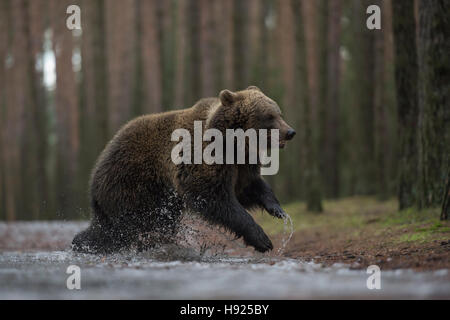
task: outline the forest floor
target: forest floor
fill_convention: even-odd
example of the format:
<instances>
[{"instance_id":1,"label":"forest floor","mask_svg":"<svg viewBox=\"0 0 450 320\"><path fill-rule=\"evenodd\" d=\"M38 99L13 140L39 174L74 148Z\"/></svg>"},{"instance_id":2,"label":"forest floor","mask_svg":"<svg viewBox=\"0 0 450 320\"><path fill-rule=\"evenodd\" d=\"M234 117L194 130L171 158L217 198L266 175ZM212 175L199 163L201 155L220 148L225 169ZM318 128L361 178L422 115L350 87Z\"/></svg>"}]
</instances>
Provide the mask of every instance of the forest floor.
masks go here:
<instances>
[{"instance_id":1,"label":"forest floor","mask_svg":"<svg viewBox=\"0 0 450 320\"><path fill-rule=\"evenodd\" d=\"M411 209L400 212L397 209L397 202L393 200L381 202L364 196L324 202L324 213L315 213L307 212L304 203L295 203L284 206L285 211L290 215L293 221L295 231L284 252L284 256L330 265L337 263L345 263L356 269L361 269L373 264L377 265L383 270L405 268L417 270L450 269L450 222L439 221L439 209L419 211L415 209ZM255 218L277 243L285 234L283 230L283 224L266 214L256 214Z\"/></svg>"},{"instance_id":2,"label":"forest floor","mask_svg":"<svg viewBox=\"0 0 450 320\"><path fill-rule=\"evenodd\" d=\"M0 222L0 299L303 299L438 299L450 299L450 223L439 221L438 210L397 212L395 201L379 202L374 199L357 197L325 202L325 211L320 214L306 212L303 202L283 206L294 222L294 234L283 251L283 242L289 238L290 228L284 229L283 221L257 211L254 216L270 235L275 250L262 254L243 244L241 240L188 214L175 244L162 245L142 252L127 250L109 255L76 253L69 248L74 235L88 226L88 221L20 221L8 223ZM382 270L381 290L368 290L367 281L369 276L365 267L377 264ZM67 290L68 267L74 265L81 268L81 290Z\"/></svg>"}]
</instances>

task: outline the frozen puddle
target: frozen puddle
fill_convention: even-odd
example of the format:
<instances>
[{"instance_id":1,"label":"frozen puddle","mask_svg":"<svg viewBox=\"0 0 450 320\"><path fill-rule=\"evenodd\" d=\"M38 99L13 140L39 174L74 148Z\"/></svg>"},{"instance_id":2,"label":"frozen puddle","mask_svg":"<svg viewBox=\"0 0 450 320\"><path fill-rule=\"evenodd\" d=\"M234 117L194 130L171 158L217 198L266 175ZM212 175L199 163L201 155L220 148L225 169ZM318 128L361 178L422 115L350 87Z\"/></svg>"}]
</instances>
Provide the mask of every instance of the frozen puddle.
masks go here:
<instances>
[{"instance_id":1,"label":"frozen puddle","mask_svg":"<svg viewBox=\"0 0 450 320\"><path fill-rule=\"evenodd\" d=\"M70 250L59 251L47 250L12 250L12 244L7 245L1 240L12 226L0 225L0 299L147 299L225 299L229 298L244 299L352 298L450 298L450 278L447 270L423 273L419 273L409 270L381 271L381 290L367 290L366 281L370 275L360 270L351 270L345 265L335 265L329 268L324 268L320 265L291 259L273 258L257 255L253 257L201 256L186 249L173 255L174 260L167 259L167 254L160 260L161 252L127 253L107 256L89 255L74 253ZM65 232L55 233L49 232L54 229L62 230L58 224L50 226L44 224L40 226L16 227L10 237L18 237L26 243L27 235L20 232L27 228L28 236L39 233L41 238L51 233L54 241L60 241L61 236L70 238L86 224L65 223ZM78 265L81 271L81 290L67 290L66 282L69 275L65 272L70 265Z\"/></svg>"}]
</instances>

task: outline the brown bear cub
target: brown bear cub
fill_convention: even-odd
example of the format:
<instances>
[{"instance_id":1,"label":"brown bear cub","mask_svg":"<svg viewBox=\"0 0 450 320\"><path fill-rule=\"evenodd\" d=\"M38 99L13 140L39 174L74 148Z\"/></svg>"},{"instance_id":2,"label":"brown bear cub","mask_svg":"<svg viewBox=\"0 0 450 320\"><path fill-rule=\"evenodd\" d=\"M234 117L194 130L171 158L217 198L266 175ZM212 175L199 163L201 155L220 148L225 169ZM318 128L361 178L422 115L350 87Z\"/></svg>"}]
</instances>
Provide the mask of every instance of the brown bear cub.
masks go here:
<instances>
[{"instance_id":1,"label":"brown bear cub","mask_svg":"<svg viewBox=\"0 0 450 320\"><path fill-rule=\"evenodd\" d=\"M260 177L260 164L175 164L171 158L172 149L179 142L171 141L172 132L179 128L187 129L193 138L194 121L202 121L203 130L214 128L222 132L225 140L225 129L279 129L280 147L295 136L295 132L282 118L279 106L254 86L235 93L224 89L217 98L202 99L189 109L141 116L124 125L103 150L92 172L90 183L90 196L93 213L92 222L88 229L76 235L73 241L73 247L76 251L96 253L108 253L135 246L142 248L143 238L149 237L155 241L168 241L176 235L182 212L187 210L199 213L206 221L226 228L258 251L263 252L273 249L272 242L247 211L252 208L262 208L274 217L283 218L285 214L269 185Z\"/></svg>"}]
</instances>

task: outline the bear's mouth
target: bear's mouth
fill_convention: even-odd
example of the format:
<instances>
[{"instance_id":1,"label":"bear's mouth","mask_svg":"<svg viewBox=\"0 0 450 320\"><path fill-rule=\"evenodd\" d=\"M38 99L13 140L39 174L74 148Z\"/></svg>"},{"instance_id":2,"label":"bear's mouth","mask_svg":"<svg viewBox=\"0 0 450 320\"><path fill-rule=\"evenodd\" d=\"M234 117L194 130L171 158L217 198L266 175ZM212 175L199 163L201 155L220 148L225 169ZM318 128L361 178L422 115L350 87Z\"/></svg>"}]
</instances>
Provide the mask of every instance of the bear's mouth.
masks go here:
<instances>
[{"instance_id":1,"label":"bear's mouth","mask_svg":"<svg viewBox=\"0 0 450 320\"><path fill-rule=\"evenodd\" d=\"M281 140L279 143L279 148L282 149L285 147L286 143L286 141L285 140Z\"/></svg>"}]
</instances>

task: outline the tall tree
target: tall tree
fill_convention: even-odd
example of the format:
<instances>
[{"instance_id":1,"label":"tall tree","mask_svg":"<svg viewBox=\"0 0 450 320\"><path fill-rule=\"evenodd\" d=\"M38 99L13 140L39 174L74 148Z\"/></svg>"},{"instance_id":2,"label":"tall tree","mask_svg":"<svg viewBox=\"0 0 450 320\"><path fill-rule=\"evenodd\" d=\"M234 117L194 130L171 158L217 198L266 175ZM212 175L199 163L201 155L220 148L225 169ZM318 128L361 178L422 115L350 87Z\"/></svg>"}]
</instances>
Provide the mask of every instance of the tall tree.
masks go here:
<instances>
[{"instance_id":1,"label":"tall tree","mask_svg":"<svg viewBox=\"0 0 450 320\"><path fill-rule=\"evenodd\" d=\"M450 11L450 2L446 0L432 0L426 1L420 0L419 7L420 16L419 29L418 63L419 67L419 189L418 202L420 208L441 205L447 174L450 152L450 110L449 106L450 60L449 54L450 50L450 21L447 16Z\"/></svg>"},{"instance_id":2,"label":"tall tree","mask_svg":"<svg viewBox=\"0 0 450 320\"><path fill-rule=\"evenodd\" d=\"M158 1L154 0L142 1L140 5L140 18L142 38L141 37L142 47L142 52L144 91L144 98L143 113L149 113L158 112L162 111L162 77L161 72L160 39L158 36L158 22L156 14L157 4Z\"/></svg>"},{"instance_id":3,"label":"tall tree","mask_svg":"<svg viewBox=\"0 0 450 320\"><path fill-rule=\"evenodd\" d=\"M233 54L234 90L241 90L246 88L248 84L249 76L248 43L248 9L249 3L248 1L234 0L233 5Z\"/></svg>"},{"instance_id":4,"label":"tall tree","mask_svg":"<svg viewBox=\"0 0 450 320\"><path fill-rule=\"evenodd\" d=\"M234 47L235 30L235 26L233 22L233 16L235 8L234 5L235 5L234 1L224 1L222 5L223 7L223 23L221 28L221 32L223 35L223 41L225 45L221 47L224 53L223 61L224 87L229 89L233 89L235 76L234 63L235 58L233 53Z\"/></svg>"},{"instance_id":5,"label":"tall tree","mask_svg":"<svg viewBox=\"0 0 450 320\"><path fill-rule=\"evenodd\" d=\"M135 26L135 0L109 0L105 2L106 25L106 52L108 56L107 62L108 66L107 73L109 92L109 135L112 136L119 128L123 124L130 119L131 114L133 86L135 85L135 57L134 53L136 37Z\"/></svg>"},{"instance_id":6,"label":"tall tree","mask_svg":"<svg viewBox=\"0 0 450 320\"><path fill-rule=\"evenodd\" d=\"M417 131L418 113L417 76L418 71L416 43L416 28L414 14L414 0L406 0L404 1L393 1L393 26L395 41L395 73L398 113L399 152L398 197L400 210L410 207L415 203L418 158L417 157Z\"/></svg>"},{"instance_id":7,"label":"tall tree","mask_svg":"<svg viewBox=\"0 0 450 320\"><path fill-rule=\"evenodd\" d=\"M374 143L375 139L374 134L374 97L373 82L375 78L374 72L375 68L375 32L379 32L379 30L370 30L365 27L366 21L366 8L372 3L368 0L352 0L352 7L353 12L351 20L353 39L350 51L352 58L352 65L355 76L352 84L354 95L354 100L353 111L356 115L356 121L354 122L355 130L357 130L356 143L354 147L355 158L354 169L356 174L354 191L358 194L374 194L376 178L375 173L375 164L374 160L375 152Z\"/></svg>"},{"instance_id":8,"label":"tall tree","mask_svg":"<svg viewBox=\"0 0 450 320\"><path fill-rule=\"evenodd\" d=\"M176 67L175 76L174 101L175 107L180 107L184 105L185 85L186 61L187 39L187 28L186 26L187 22L187 18L186 11L188 0L178 0L176 8L176 26L175 30L176 44L176 50L175 63Z\"/></svg>"},{"instance_id":9,"label":"tall tree","mask_svg":"<svg viewBox=\"0 0 450 320\"><path fill-rule=\"evenodd\" d=\"M5 147L6 145L6 123L5 119L6 113L6 93L5 89L6 71L6 64L5 62L8 50L8 15L6 1L0 2L0 125L2 129L0 132L0 219L6 220L6 205L5 207L7 189L5 187L5 178L6 174L4 170L6 163L6 155L7 151Z\"/></svg>"},{"instance_id":10,"label":"tall tree","mask_svg":"<svg viewBox=\"0 0 450 320\"><path fill-rule=\"evenodd\" d=\"M380 40L383 41L383 76L381 79L383 96L381 100L383 104L381 116L382 126L378 125L378 139L377 152L382 153L378 158L378 171L382 172L382 176L378 175L383 179L378 179L378 194L380 198L385 198L396 195L398 191L397 187L398 179L398 145L397 104L395 84L395 75L394 40L392 18L393 13L392 4L393 0L384 0L381 2L382 16L382 36Z\"/></svg>"},{"instance_id":11,"label":"tall tree","mask_svg":"<svg viewBox=\"0 0 450 320\"><path fill-rule=\"evenodd\" d=\"M306 195L307 206L308 210L318 212L322 211L322 194L318 163L318 153L319 121L318 117L319 107L319 80L318 41L318 28L317 24L318 10L317 3L309 1L302 1L302 16L305 22L304 25L305 42L306 46L305 54L306 70L306 82L308 89L307 100L305 103L304 121L305 135L306 161L305 175Z\"/></svg>"},{"instance_id":12,"label":"tall tree","mask_svg":"<svg viewBox=\"0 0 450 320\"><path fill-rule=\"evenodd\" d=\"M65 23L65 19L60 18L65 15L66 9L71 3L69 0L51 0L53 40L55 56L56 74L55 108L57 121L58 144L57 145L57 168L56 183L58 196L57 209L67 217L75 217L78 209L78 170L80 141L79 138L79 111L78 90L72 63L72 59L74 48L74 38L71 31L66 28Z\"/></svg>"},{"instance_id":13,"label":"tall tree","mask_svg":"<svg viewBox=\"0 0 450 320\"><path fill-rule=\"evenodd\" d=\"M257 86L265 92L269 92L270 88L269 83L269 73L270 38L270 30L272 27L272 17L271 12L273 9L271 0L256 0L258 4L257 6L255 2L249 4L255 13L250 16L250 22L251 24L249 28L251 55L250 63L251 67L251 75L250 79L252 84Z\"/></svg>"},{"instance_id":14,"label":"tall tree","mask_svg":"<svg viewBox=\"0 0 450 320\"><path fill-rule=\"evenodd\" d=\"M214 69L214 55L215 51L214 44L214 29L213 12L215 1L207 0L200 0L200 20L201 24L200 27L201 65L201 96L206 97L213 96L217 94L215 86Z\"/></svg>"},{"instance_id":15,"label":"tall tree","mask_svg":"<svg viewBox=\"0 0 450 320\"><path fill-rule=\"evenodd\" d=\"M25 0L7 4L11 11L12 30L13 44L11 54L13 60L12 77L19 82L13 84L10 108L18 109L16 111L10 110L11 114L20 117L19 126L20 133L17 148L14 153L17 157L18 164L21 168L19 175L14 175L14 170L11 174L20 186L20 197L28 199L26 202L16 198L17 202L15 216L19 218L38 218L42 208L41 204L45 203L47 196L47 190L45 168L45 142L46 136L44 128L45 115L41 109L43 105L39 75L36 69L36 59L42 48L42 41L43 19L38 15L43 14L42 1L33 2ZM11 163L5 165L14 167L16 165ZM11 190L15 193L14 185L11 185ZM17 19L23 20L20 23Z\"/></svg>"},{"instance_id":16,"label":"tall tree","mask_svg":"<svg viewBox=\"0 0 450 320\"><path fill-rule=\"evenodd\" d=\"M448 220L448 218L450 214L450 162L448 165L447 172L448 170L445 186L443 197L443 201L442 206L440 218L442 220Z\"/></svg>"},{"instance_id":17,"label":"tall tree","mask_svg":"<svg viewBox=\"0 0 450 320\"><path fill-rule=\"evenodd\" d=\"M325 117L324 140L324 158L325 162L324 171L324 176L328 181L324 186L325 194L331 197L335 197L339 196L339 186L340 184L339 173L339 102L340 98L339 93L341 68L340 67L341 63L340 56L341 18L342 4L341 0L330 0L328 3L327 42L327 55L326 60L327 67L326 74L326 100L324 116Z\"/></svg>"},{"instance_id":18,"label":"tall tree","mask_svg":"<svg viewBox=\"0 0 450 320\"><path fill-rule=\"evenodd\" d=\"M87 188L90 172L95 161L101 151L104 147L109 137L108 128L108 95L106 41L106 25L104 0L82 0L81 5L83 9L82 18L82 27L83 31L81 47L82 60L81 79L81 92L80 115L83 120L80 124L81 138L80 149L81 159L80 163L81 167L81 184ZM81 194L84 207L88 205L87 200L87 192Z\"/></svg>"},{"instance_id":19,"label":"tall tree","mask_svg":"<svg viewBox=\"0 0 450 320\"><path fill-rule=\"evenodd\" d=\"M375 177L376 183L375 190L377 195L380 200L385 200L389 197L388 176L388 157L389 153L388 146L389 141L388 136L387 107L388 103L386 93L386 60L385 33L389 32L387 27L388 21L386 14L390 9L388 1L375 1L373 3L379 6L384 14L382 16L382 28L383 32L379 31L375 31L374 58L374 77L373 81L374 91L373 97L374 119L374 145Z\"/></svg>"},{"instance_id":20,"label":"tall tree","mask_svg":"<svg viewBox=\"0 0 450 320\"><path fill-rule=\"evenodd\" d=\"M279 50L278 55L281 67L282 75L283 98L280 103L284 116L292 127L298 130L300 121L299 112L296 99L296 69L292 67L296 65L296 48L294 12L291 1L278 0L277 7L279 16L283 18L279 21L277 33L277 37L279 42L278 46ZM280 201L297 199L301 191L301 169L299 165L300 151L300 143L292 143L288 145L290 157L281 157L281 166L284 170L280 170L277 181L281 182L278 188L282 196Z\"/></svg>"},{"instance_id":21,"label":"tall tree","mask_svg":"<svg viewBox=\"0 0 450 320\"><path fill-rule=\"evenodd\" d=\"M22 85L24 90L22 99L24 103L22 113L24 124L20 146L20 151L21 183L20 181L22 195L30 201L19 202L20 210L16 213L20 219L31 217L37 218L39 214L38 202L35 185L35 181L29 181L30 178L36 176L36 163L29 160L34 159L36 142L35 141L35 134L29 136L28 132L33 132L33 123L34 119L32 119L31 112L36 109L37 100L36 100L34 87L35 81L35 65L33 56L31 51L32 49L31 24L29 13L29 1L23 0L18 2L20 3L21 12L16 12L16 17L24 20L21 26L22 30L17 34L24 37L23 41L25 48L25 52L21 54L21 63L24 63L23 70L25 73L23 76L24 82ZM14 7L17 9L20 7Z\"/></svg>"},{"instance_id":22,"label":"tall tree","mask_svg":"<svg viewBox=\"0 0 450 320\"><path fill-rule=\"evenodd\" d=\"M187 9L187 25L189 46L187 46L186 74L185 83L186 90L185 95L185 105L191 105L201 98L201 73L200 69L201 67L200 44L200 2L197 0L188 0Z\"/></svg>"},{"instance_id":23,"label":"tall tree","mask_svg":"<svg viewBox=\"0 0 450 320\"><path fill-rule=\"evenodd\" d=\"M248 26L249 43L250 69L250 83L256 85L256 81L258 77L259 59L261 52L260 50L262 45L261 38L265 31L266 27L264 23L263 17L265 17L264 4L268 1L254 0L249 0L249 15L248 19L249 27Z\"/></svg>"},{"instance_id":24,"label":"tall tree","mask_svg":"<svg viewBox=\"0 0 450 320\"><path fill-rule=\"evenodd\" d=\"M173 107L174 89L174 84L175 70L174 66L175 50L175 44L174 42L176 37L175 33L174 16L175 16L174 11L175 2L173 1L155 1L156 8L155 12L156 12L157 25L156 25L158 37L161 75L161 101L162 107L166 110Z\"/></svg>"},{"instance_id":25,"label":"tall tree","mask_svg":"<svg viewBox=\"0 0 450 320\"><path fill-rule=\"evenodd\" d=\"M48 217L48 211L54 209L48 204L51 203L49 196L49 184L47 172L48 147L47 138L48 133L47 120L47 112L45 95L45 91L43 85L43 73L42 69L36 70L35 66L39 60L43 66L43 61L42 54L43 50L44 32L47 26L45 18L48 4L45 0L37 0L28 2L28 16L30 29L29 34L29 56L28 61L30 72L29 78L32 102L30 112L31 116L28 121L29 133L32 132L31 144L29 148L32 152L32 156L28 158L30 168L32 168L32 175L35 182L31 184L35 190L36 204L34 219L40 216Z\"/></svg>"},{"instance_id":26,"label":"tall tree","mask_svg":"<svg viewBox=\"0 0 450 320\"><path fill-rule=\"evenodd\" d=\"M28 188L24 189L23 184L26 180L26 174L19 168L25 159L22 147L27 143L26 139L29 138L25 133L27 123L25 114L30 102L30 90L28 78L30 74L28 59L29 55L28 41L29 21L26 17L27 13L27 3L24 1L11 1L9 5L11 26L12 30L11 55L13 58L12 64L8 70L6 76L10 81L6 81L7 102L6 117L6 140L9 144L5 158L5 180L8 190L6 195L7 219L12 220L25 217L22 215L28 215L26 202L33 201ZM28 201L23 201L24 197Z\"/></svg>"},{"instance_id":27,"label":"tall tree","mask_svg":"<svg viewBox=\"0 0 450 320\"><path fill-rule=\"evenodd\" d=\"M213 70L214 76L213 80L214 82L214 91L213 95L217 96L219 91L226 87L225 84L225 80L227 72L225 69L225 58L227 50L229 46L227 42L230 40L229 34L230 34L228 26L227 17L228 12L226 8L231 6L231 1L227 1L213 0L211 9L213 29L212 38L213 51L212 53L214 57Z\"/></svg>"}]
</instances>

